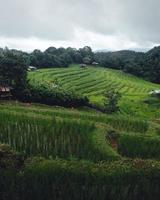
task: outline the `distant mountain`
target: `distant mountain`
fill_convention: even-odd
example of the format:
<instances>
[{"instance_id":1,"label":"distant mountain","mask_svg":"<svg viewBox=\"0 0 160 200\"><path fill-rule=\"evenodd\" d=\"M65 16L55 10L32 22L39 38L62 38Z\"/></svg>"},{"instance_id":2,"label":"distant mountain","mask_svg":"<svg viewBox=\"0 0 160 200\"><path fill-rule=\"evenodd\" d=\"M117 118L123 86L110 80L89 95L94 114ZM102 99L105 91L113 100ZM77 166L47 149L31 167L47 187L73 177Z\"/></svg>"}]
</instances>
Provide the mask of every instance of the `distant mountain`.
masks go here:
<instances>
[{"instance_id":1,"label":"distant mountain","mask_svg":"<svg viewBox=\"0 0 160 200\"><path fill-rule=\"evenodd\" d=\"M128 49L136 52L146 52L150 50L150 48L132 48Z\"/></svg>"}]
</instances>

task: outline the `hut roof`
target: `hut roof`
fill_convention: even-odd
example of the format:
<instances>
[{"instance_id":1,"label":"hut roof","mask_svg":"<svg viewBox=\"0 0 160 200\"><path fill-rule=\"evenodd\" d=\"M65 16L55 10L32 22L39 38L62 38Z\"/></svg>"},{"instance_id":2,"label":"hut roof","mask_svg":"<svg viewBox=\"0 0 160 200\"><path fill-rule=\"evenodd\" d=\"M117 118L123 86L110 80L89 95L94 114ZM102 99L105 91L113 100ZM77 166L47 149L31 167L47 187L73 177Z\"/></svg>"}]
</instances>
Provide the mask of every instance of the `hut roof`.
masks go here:
<instances>
[{"instance_id":1,"label":"hut roof","mask_svg":"<svg viewBox=\"0 0 160 200\"><path fill-rule=\"evenodd\" d=\"M149 93L152 94L160 94L160 90L153 90Z\"/></svg>"},{"instance_id":2,"label":"hut roof","mask_svg":"<svg viewBox=\"0 0 160 200\"><path fill-rule=\"evenodd\" d=\"M6 86L0 86L0 92L10 92L11 88Z\"/></svg>"},{"instance_id":3,"label":"hut roof","mask_svg":"<svg viewBox=\"0 0 160 200\"><path fill-rule=\"evenodd\" d=\"M93 61L92 65L98 65L100 63L94 62Z\"/></svg>"},{"instance_id":4,"label":"hut roof","mask_svg":"<svg viewBox=\"0 0 160 200\"><path fill-rule=\"evenodd\" d=\"M28 71L32 71L37 70L37 68L33 66L29 66L28 69Z\"/></svg>"}]
</instances>

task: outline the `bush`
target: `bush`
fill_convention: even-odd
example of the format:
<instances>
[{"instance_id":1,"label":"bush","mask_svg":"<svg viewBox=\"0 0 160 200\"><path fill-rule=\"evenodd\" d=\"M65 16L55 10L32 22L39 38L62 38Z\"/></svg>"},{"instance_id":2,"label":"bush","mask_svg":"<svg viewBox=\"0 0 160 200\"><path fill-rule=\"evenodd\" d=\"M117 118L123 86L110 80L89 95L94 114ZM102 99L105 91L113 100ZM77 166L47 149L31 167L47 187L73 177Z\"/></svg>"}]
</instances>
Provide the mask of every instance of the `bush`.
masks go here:
<instances>
[{"instance_id":1,"label":"bush","mask_svg":"<svg viewBox=\"0 0 160 200\"><path fill-rule=\"evenodd\" d=\"M118 111L119 109L118 103L121 97L121 95L116 89L110 88L106 90L104 96L104 109L106 113L111 114Z\"/></svg>"},{"instance_id":2,"label":"bush","mask_svg":"<svg viewBox=\"0 0 160 200\"><path fill-rule=\"evenodd\" d=\"M30 86L30 90L31 94L30 100L31 102L35 102L50 105L55 105L67 107L74 107L87 106L89 101L87 97L83 96L80 95L72 91L66 91L60 88L58 89L49 89L46 87L42 85L41 86L35 87Z\"/></svg>"}]
</instances>

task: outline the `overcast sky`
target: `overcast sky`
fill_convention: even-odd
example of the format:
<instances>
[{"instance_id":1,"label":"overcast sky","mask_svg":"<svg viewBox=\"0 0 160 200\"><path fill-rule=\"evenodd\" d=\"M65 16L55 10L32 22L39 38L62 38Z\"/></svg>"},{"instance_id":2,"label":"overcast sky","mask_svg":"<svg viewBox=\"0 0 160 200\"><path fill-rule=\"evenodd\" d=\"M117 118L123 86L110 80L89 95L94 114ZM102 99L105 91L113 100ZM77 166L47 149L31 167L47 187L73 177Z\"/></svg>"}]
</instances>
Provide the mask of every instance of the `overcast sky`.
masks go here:
<instances>
[{"instance_id":1,"label":"overcast sky","mask_svg":"<svg viewBox=\"0 0 160 200\"><path fill-rule=\"evenodd\" d=\"M3 47L7 46L10 48L15 48L30 51L36 48L43 50L50 46L60 47L61 46L65 47L69 46L78 48L86 45L91 46L94 50L103 49L114 50L136 48L149 48L160 43L160 0L0 0L0 46Z\"/></svg>"}]
</instances>

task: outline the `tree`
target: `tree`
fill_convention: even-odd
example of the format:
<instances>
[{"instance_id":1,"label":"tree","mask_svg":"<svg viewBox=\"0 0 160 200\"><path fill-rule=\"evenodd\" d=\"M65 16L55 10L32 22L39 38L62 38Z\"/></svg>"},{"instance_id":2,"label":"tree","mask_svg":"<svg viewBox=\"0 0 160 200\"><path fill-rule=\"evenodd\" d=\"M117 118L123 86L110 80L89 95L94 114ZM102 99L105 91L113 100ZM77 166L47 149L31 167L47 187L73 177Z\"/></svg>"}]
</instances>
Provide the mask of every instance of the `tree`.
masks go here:
<instances>
[{"instance_id":1,"label":"tree","mask_svg":"<svg viewBox=\"0 0 160 200\"><path fill-rule=\"evenodd\" d=\"M74 62L78 64L82 63L83 61L83 59L80 53L79 52L75 52L74 55Z\"/></svg>"},{"instance_id":2,"label":"tree","mask_svg":"<svg viewBox=\"0 0 160 200\"><path fill-rule=\"evenodd\" d=\"M119 108L118 104L121 97L121 95L117 90L113 88L110 88L106 90L104 96L104 109L106 113L110 114L114 112L116 112L120 109Z\"/></svg>"},{"instance_id":3,"label":"tree","mask_svg":"<svg viewBox=\"0 0 160 200\"><path fill-rule=\"evenodd\" d=\"M44 53L52 54L53 55L57 55L58 52L56 48L54 47L50 47L44 51L46 52Z\"/></svg>"},{"instance_id":4,"label":"tree","mask_svg":"<svg viewBox=\"0 0 160 200\"><path fill-rule=\"evenodd\" d=\"M80 48L79 51L83 59L84 64L86 60L86 64L89 64L93 62L94 60L94 53L93 53L91 48L87 46L83 47L85 48Z\"/></svg>"},{"instance_id":5,"label":"tree","mask_svg":"<svg viewBox=\"0 0 160 200\"><path fill-rule=\"evenodd\" d=\"M18 54L13 51L9 50L5 50L3 53L3 54L0 59L0 70L1 78L3 78L3 80L7 80L12 88L13 88L12 92L15 97L21 100L25 100L25 96L28 95L29 91L27 89L27 65L26 56L25 58L23 54Z\"/></svg>"},{"instance_id":6,"label":"tree","mask_svg":"<svg viewBox=\"0 0 160 200\"><path fill-rule=\"evenodd\" d=\"M43 52L39 51L41 50L35 49L30 55L30 61L31 63L30 64L37 67L43 67L43 61L44 59Z\"/></svg>"},{"instance_id":7,"label":"tree","mask_svg":"<svg viewBox=\"0 0 160 200\"><path fill-rule=\"evenodd\" d=\"M92 63L92 59L88 56L87 56L83 58L83 63L88 64L88 65Z\"/></svg>"},{"instance_id":8,"label":"tree","mask_svg":"<svg viewBox=\"0 0 160 200\"><path fill-rule=\"evenodd\" d=\"M145 74L146 78L153 82L158 83L160 83L160 46L158 47L156 47L152 49L145 54Z\"/></svg>"}]
</instances>

